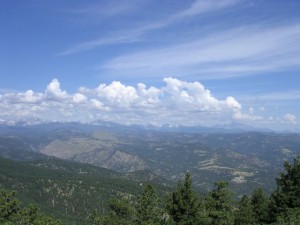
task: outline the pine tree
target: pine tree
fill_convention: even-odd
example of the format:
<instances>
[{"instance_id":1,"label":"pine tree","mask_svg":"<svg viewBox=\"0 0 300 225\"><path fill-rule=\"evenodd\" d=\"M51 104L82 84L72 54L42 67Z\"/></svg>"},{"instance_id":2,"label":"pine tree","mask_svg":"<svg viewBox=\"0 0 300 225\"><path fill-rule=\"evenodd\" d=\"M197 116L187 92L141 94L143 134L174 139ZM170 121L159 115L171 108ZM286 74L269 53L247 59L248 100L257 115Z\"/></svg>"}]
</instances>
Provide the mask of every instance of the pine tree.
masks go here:
<instances>
[{"instance_id":1,"label":"pine tree","mask_svg":"<svg viewBox=\"0 0 300 225\"><path fill-rule=\"evenodd\" d=\"M178 183L177 190L173 192L168 201L166 207L167 211L174 222L175 224L184 225L196 225L200 223L198 219L199 213L199 200L197 197L195 193L192 189L192 182L191 177L189 173L188 174L187 172L183 185L181 181Z\"/></svg>"},{"instance_id":2,"label":"pine tree","mask_svg":"<svg viewBox=\"0 0 300 225\"><path fill-rule=\"evenodd\" d=\"M300 225L300 208L295 208L293 209L289 209L283 214L277 217L277 222L276 222L271 225Z\"/></svg>"},{"instance_id":3,"label":"pine tree","mask_svg":"<svg viewBox=\"0 0 300 225\"><path fill-rule=\"evenodd\" d=\"M20 201L19 201L15 198L15 194L17 194L13 191L9 191L2 189L0 189L0 222L1 224L5 222L14 221L18 215L18 213L20 210Z\"/></svg>"},{"instance_id":4,"label":"pine tree","mask_svg":"<svg viewBox=\"0 0 300 225\"><path fill-rule=\"evenodd\" d=\"M271 218L275 218L287 212L289 209L300 208L300 155L295 158L293 164L287 162L284 164L285 172L280 174L276 181L277 181L277 189L273 193L271 197L270 214Z\"/></svg>"},{"instance_id":5,"label":"pine tree","mask_svg":"<svg viewBox=\"0 0 300 225\"><path fill-rule=\"evenodd\" d=\"M257 222L260 224L266 223L269 220L268 215L269 209L268 209L270 202L269 198L263 190L264 189L259 188L254 191L251 198L251 203L253 207L255 217Z\"/></svg>"},{"instance_id":6,"label":"pine tree","mask_svg":"<svg viewBox=\"0 0 300 225\"><path fill-rule=\"evenodd\" d=\"M244 195L238 204L238 208L236 212L235 213L235 220L234 224L237 225L251 225L255 224L256 221L254 212L253 207L251 203L251 199L246 195Z\"/></svg>"},{"instance_id":7,"label":"pine tree","mask_svg":"<svg viewBox=\"0 0 300 225\"><path fill-rule=\"evenodd\" d=\"M93 225L134 225L135 211L133 207L127 199L122 199L112 198L109 202L109 207L111 212L109 214L105 215L98 214L97 210L93 210L91 214L89 216L89 222Z\"/></svg>"},{"instance_id":8,"label":"pine tree","mask_svg":"<svg viewBox=\"0 0 300 225\"><path fill-rule=\"evenodd\" d=\"M207 204L209 212L209 216L211 219L211 225L233 225L234 223L233 206L232 201L233 203L232 197L233 193L228 189L228 183L226 182L217 182L214 189L209 193L207 201Z\"/></svg>"},{"instance_id":9,"label":"pine tree","mask_svg":"<svg viewBox=\"0 0 300 225\"><path fill-rule=\"evenodd\" d=\"M98 225L102 224L101 221L102 223L102 218L98 213L96 209L95 209L89 214L88 219L91 224L92 225Z\"/></svg>"},{"instance_id":10,"label":"pine tree","mask_svg":"<svg viewBox=\"0 0 300 225\"><path fill-rule=\"evenodd\" d=\"M128 200L126 199L111 199L109 203L109 206L112 212L111 213L109 217L109 222L104 224L111 225L132 225L135 217L135 210Z\"/></svg>"},{"instance_id":11,"label":"pine tree","mask_svg":"<svg viewBox=\"0 0 300 225\"><path fill-rule=\"evenodd\" d=\"M51 225L62 225L62 223L53 217L52 216L46 215L40 211L40 209L35 205L29 205L29 206L25 208L20 211L18 221L18 222L14 224L19 225L46 225L44 224Z\"/></svg>"},{"instance_id":12,"label":"pine tree","mask_svg":"<svg viewBox=\"0 0 300 225\"><path fill-rule=\"evenodd\" d=\"M0 224L11 225L46 225L44 224L51 225L63 225L60 221L51 216L46 215L40 211L38 207L34 205L30 205L26 207L21 208L21 202L15 198L15 191L8 191L0 188Z\"/></svg>"},{"instance_id":13,"label":"pine tree","mask_svg":"<svg viewBox=\"0 0 300 225\"><path fill-rule=\"evenodd\" d=\"M140 197L138 199L136 208L137 214L137 224L142 225L157 225L161 223L162 217L162 212L160 208L159 207L159 200L156 194L155 188L151 185L147 185L144 191Z\"/></svg>"}]
</instances>

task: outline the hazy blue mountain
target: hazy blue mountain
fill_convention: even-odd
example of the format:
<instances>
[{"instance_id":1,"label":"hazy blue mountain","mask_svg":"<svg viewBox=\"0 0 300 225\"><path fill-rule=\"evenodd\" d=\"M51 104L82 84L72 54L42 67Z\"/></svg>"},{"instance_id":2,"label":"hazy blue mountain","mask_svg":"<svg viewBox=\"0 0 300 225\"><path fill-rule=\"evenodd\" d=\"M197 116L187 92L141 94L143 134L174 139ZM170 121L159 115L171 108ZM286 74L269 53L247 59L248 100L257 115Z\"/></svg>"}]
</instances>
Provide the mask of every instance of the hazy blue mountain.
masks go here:
<instances>
[{"instance_id":1,"label":"hazy blue mountain","mask_svg":"<svg viewBox=\"0 0 300 225\"><path fill-rule=\"evenodd\" d=\"M282 134L271 132L203 132L182 131L158 130L153 128L140 126L124 126L112 123L98 121L97 124L65 123L52 123L29 126L0 126L0 153L6 157L19 160L48 157L56 157L71 161L87 163L125 173L147 170L172 181L176 181L183 176L186 171L191 171L194 182L200 191L206 191L211 188L214 182L221 180L229 181L238 194L249 193L255 188L264 186L266 190L271 190L274 186L274 178L282 169L283 160L290 160L300 151L300 134L286 133Z\"/></svg>"}]
</instances>

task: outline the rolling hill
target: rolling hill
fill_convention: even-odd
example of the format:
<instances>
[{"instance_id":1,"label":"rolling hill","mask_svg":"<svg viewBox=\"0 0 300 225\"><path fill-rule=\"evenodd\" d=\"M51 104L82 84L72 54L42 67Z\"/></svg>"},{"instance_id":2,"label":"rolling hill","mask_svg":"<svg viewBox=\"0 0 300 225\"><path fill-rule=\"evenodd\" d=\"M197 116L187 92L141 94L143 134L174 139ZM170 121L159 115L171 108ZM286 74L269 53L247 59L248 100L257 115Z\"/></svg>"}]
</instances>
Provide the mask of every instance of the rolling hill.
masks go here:
<instances>
[{"instance_id":1,"label":"rolling hill","mask_svg":"<svg viewBox=\"0 0 300 225\"><path fill-rule=\"evenodd\" d=\"M177 182L188 171L192 173L194 182L199 191L206 191L212 188L214 182L221 180L229 181L234 191L239 195L249 193L257 187L261 187L270 192L274 187L274 179L282 169L283 161L290 160L297 155L300 149L300 134L282 134L270 132L256 132L196 133L169 132L134 126L125 126L109 123L93 125L74 123L53 123L44 125L13 127L1 127L0 132L1 143L0 148L0 153L8 158L23 160L41 159L46 155L72 161L86 163L120 172L127 173L144 170L150 171L173 182Z\"/></svg>"},{"instance_id":2,"label":"rolling hill","mask_svg":"<svg viewBox=\"0 0 300 225\"><path fill-rule=\"evenodd\" d=\"M95 209L99 212L105 212L108 207L107 202L113 196L132 198L141 193L144 184L148 183L152 183L157 189L162 194L170 190L171 183L152 173L145 171L141 174L140 172L125 174L121 174L107 169L101 168L86 164L71 162L50 157L38 160L22 162L18 161L14 161L0 157L0 187L3 188L17 191L17 197L26 204L33 203L38 205L43 211L56 216L67 224L87 224L87 218L91 212Z\"/></svg>"}]
</instances>

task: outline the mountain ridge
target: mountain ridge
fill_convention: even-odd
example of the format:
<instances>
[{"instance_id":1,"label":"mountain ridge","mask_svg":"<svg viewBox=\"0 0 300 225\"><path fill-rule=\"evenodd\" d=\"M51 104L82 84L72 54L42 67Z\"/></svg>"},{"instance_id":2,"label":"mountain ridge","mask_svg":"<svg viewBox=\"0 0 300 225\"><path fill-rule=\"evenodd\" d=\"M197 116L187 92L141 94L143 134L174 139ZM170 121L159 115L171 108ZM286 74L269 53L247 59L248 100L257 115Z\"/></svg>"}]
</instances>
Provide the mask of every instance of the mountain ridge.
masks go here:
<instances>
[{"instance_id":1,"label":"mountain ridge","mask_svg":"<svg viewBox=\"0 0 300 225\"><path fill-rule=\"evenodd\" d=\"M0 147L0 154L13 158L28 154L29 159L34 156L28 152L35 153L37 157L59 157L71 161L87 163L125 173L142 170L148 170L173 182L182 178L187 170L193 174L195 183L199 191L208 191L215 181L222 180L230 181L238 195L247 193L260 186L264 186L267 191L271 191L274 186L274 178L281 169L284 160L291 160L300 149L300 134L280 134L272 132L266 132L210 133L194 133L172 132L144 129L136 127L105 125L106 126L72 123L57 123L53 124L17 127L0 127L0 137L5 146Z\"/></svg>"},{"instance_id":2,"label":"mountain ridge","mask_svg":"<svg viewBox=\"0 0 300 225\"><path fill-rule=\"evenodd\" d=\"M75 126L96 126L126 130L134 129L163 131L172 132L202 133L219 133L242 132L247 132L251 131L264 132L287 133L300 133L300 129L298 130L281 130L283 131L268 129L269 128L253 127L253 126L237 122L226 123L224 124L219 124L211 126L203 126L199 125L191 126L176 125L168 124L163 124L159 126L155 126L150 124L124 124L108 121L99 120L87 122L80 122L72 121L74 122L66 121L45 121L38 119L34 119L30 120L24 120L10 121L0 120L0 127L36 127L47 125L45 126L64 126L72 124Z\"/></svg>"}]
</instances>

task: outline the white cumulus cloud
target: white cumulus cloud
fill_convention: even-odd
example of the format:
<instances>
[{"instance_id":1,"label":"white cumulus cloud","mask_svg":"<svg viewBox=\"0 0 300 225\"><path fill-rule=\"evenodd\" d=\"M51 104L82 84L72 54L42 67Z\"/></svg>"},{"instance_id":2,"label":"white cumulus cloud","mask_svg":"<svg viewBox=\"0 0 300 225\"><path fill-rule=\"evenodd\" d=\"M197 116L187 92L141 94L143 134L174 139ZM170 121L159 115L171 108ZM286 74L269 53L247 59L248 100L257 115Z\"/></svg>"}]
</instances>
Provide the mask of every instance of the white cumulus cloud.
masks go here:
<instances>
[{"instance_id":1,"label":"white cumulus cloud","mask_svg":"<svg viewBox=\"0 0 300 225\"><path fill-rule=\"evenodd\" d=\"M289 114L285 114L283 117L283 119L287 122L295 124L297 121L297 120L296 116L293 115L288 113Z\"/></svg>"},{"instance_id":2,"label":"white cumulus cloud","mask_svg":"<svg viewBox=\"0 0 300 225\"><path fill-rule=\"evenodd\" d=\"M80 93L76 93L75 95L74 93L73 100L75 103L82 103L86 101L87 99L87 97Z\"/></svg>"},{"instance_id":3,"label":"white cumulus cloud","mask_svg":"<svg viewBox=\"0 0 300 225\"><path fill-rule=\"evenodd\" d=\"M49 84L48 85L45 92L47 96L48 97L58 99L63 99L68 97L66 96L68 96L66 91L63 91L61 90L59 81L57 79L53 79L51 83Z\"/></svg>"},{"instance_id":4,"label":"white cumulus cloud","mask_svg":"<svg viewBox=\"0 0 300 225\"><path fill-rule=\"evenodd\" d=\"M115 81L110 84L111 85L102 84L98 86L97 90L98 96L99 98L104 100L109 106L122 107L130 107L130 105L134 103L138 97L137 93L135 88L131 86L126 86L121 83L122 82Z\"/></svg>"},{"instance_id":5,"label":"white cumulus cloud","mask_svg":"<svg viewBox=\"0 0 300 225\"><path fill-rule=\"evenodd\" d=\"M72 94L62 89L58 80L54 79L48 84L44 92L40 93L29 90L24 92L18 93L11 92L2 94L0 100L0 119L5 120L12 120L32 118L47 120L77 121L88 122L95 120L107 120L127 124L147 124L160 125L164 124L179 125L213 125L219 123L230 122L234 120L253 121L259 119L257 116L243 113L241 104L231 95L222 100L214 97L212 93L199 82L189 82L169 77L163 79L164 85L160 88L151 86L147 87L144 83L139 83L135 86L126 85L118 81L114 81L109 84L101 84L94 88L80 87L76 93ZM293 120L290 114L286 119Z\"/></svg>"}]
</instances>

